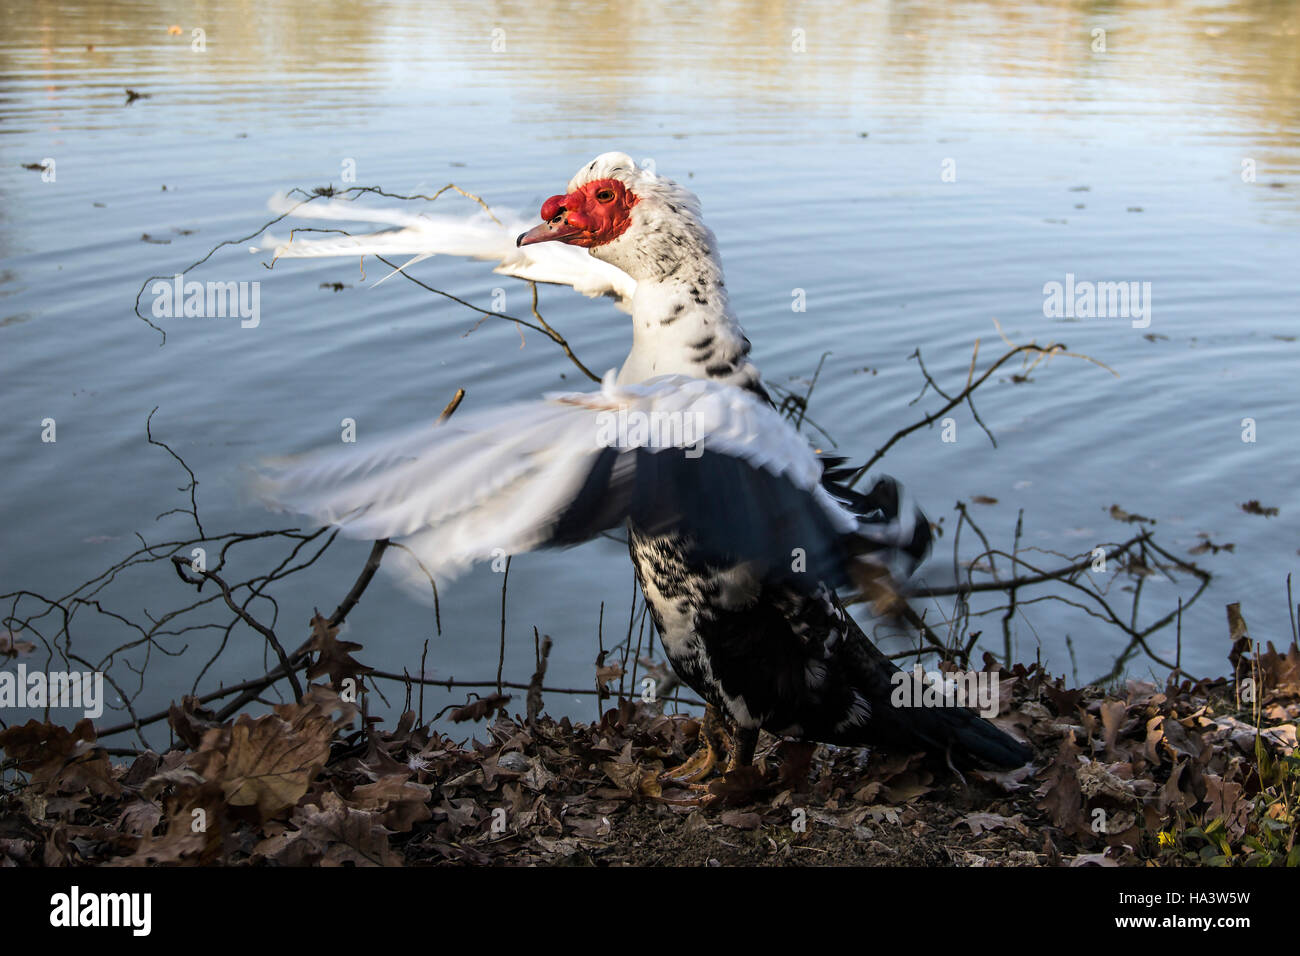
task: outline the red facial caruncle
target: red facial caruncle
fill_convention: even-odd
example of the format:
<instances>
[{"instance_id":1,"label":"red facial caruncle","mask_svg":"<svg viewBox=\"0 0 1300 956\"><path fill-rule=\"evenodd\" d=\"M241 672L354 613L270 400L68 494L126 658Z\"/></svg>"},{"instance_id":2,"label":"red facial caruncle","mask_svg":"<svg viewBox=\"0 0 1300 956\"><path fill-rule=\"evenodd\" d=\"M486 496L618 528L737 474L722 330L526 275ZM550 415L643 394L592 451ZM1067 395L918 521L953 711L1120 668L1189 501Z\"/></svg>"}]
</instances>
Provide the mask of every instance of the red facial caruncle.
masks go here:
<instances>
[{"instance_id":1,"label":"red facial caruncle","mask_svg":"<svg viewBox=\"0 0 1300 956\"><path fill-rule=\"evenodd\" d=\"M566 195L551 196L541 207L543 223L517 237L517 247L548 241L558 241L585 247L598 246L612 241L624 233L631 223L631 210L639 198L617 179L602 179L593 181Z\"/></svg>"}]
</instances>

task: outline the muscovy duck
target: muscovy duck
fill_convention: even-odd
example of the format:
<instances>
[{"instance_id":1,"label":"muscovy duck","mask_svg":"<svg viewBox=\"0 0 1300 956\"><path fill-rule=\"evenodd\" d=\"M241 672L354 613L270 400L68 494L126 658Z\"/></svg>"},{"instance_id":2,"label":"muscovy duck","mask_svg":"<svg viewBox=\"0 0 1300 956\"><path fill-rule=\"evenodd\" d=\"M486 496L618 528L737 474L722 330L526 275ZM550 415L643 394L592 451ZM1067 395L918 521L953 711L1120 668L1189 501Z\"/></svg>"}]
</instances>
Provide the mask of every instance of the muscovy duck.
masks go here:
<instances>
[{"instance_id":1,"label":"muscovy duck","mask_svg":"<svg viewBox=\"0 0 1300 956\"><path fill-rule=\"evenodd\" d=\"M1031 757L1029 749L964 707L898 707L891 702L900 670L876 648L841 604L836 591L855 587L885 608L899 599L890 582L911 572L928 550L931 528L921 512L903 503L900 486L884 477L865 495L846 487L840 459L819 458L799 433L774 409L727 296L714 236L702 221L698 199L689 190L613 151L583 166L563 194L546 199L539 224L516 237L517 251L552 242L585 249L609 271L575 282L581 268L567 252L558 278L591 294L610 291L631 307L634 346L617 376L607 375L600 392L551 395L544 401L469 415L372 445L313 455L263 472L260 494L271 507L305 513L361 538L401 537L428 573L448 575L495 554L574 544L625 523L638 580L672 668L708 705L699 747L687 763L664 774L666 782L694 785L716 769L720 749L729 749L728 771L751 763L759 731L825 743L930 751L960 766L1018 767ZM423 223L406 223L401 231L337 242L281 245L277 255L456 252L454 239L431 243ZM536 261L501 250L498 238L461 253L502 260L499 270L547 281Z\"/></svg>"}]
</instances>

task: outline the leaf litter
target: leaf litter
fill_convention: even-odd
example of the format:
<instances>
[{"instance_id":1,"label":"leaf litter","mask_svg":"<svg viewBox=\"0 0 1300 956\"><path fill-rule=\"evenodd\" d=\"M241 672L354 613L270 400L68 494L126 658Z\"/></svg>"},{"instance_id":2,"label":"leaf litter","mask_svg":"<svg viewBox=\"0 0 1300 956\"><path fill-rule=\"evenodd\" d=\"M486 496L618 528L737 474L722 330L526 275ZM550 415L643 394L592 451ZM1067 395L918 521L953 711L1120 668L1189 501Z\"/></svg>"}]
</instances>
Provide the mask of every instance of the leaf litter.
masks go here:
<instances>
[{"instance_id":1,"label":"leaf litter","mask_svg":"<svg viewBox=\"0 0 1300 956\"><path fill-rule=\"evenodd\" d=\"M593 724L509 715L509 696L490 694L455 710L450 719L486 722L473 738L456 739L408 712L386 729L326 684L311 685L300 700L221 722L189 696L171 707L172 750L112 760L86 719L69 729L35 720L0 732L10 783L0 795L0 866L132 865L335 866L452 865L818 865L1117 866L1231 863L1298 862L1294 800L1275 800L1279 767L1298 765L1296 724L1300 714L1300 648L1254 650L1239 611L1229 614L1234 679L1070 688L1033 665L1001 670L1004 712L995 722L1033 744L1035 760L1021 769L957 775L921 754L879 753L763 737L754 766L712 779L704 792L666 786L658 775L692 753L701 724L691 716L664 714L662 706L622 698ZM360 647L322 632L311 674L351 680L367 670L350 656Z\"/></svg>"}]
</instances>

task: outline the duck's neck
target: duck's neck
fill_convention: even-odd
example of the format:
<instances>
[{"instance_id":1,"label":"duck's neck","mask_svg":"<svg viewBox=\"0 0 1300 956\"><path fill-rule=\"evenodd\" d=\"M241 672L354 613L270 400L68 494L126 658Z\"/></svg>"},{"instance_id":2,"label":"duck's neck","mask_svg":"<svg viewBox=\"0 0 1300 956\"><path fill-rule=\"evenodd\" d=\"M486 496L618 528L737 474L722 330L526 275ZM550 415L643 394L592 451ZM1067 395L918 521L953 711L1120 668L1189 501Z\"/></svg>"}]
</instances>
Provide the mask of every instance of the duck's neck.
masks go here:
<instances>
[{"instance_id":1,"label":"duck's neck","mask_svg":"<svg viewBox=\"0 0 1300 956\"><path fill-rule=\"evenodd\" d=\"M730 306L712 232L696 222L686 229L660 231L661 255L643 243L636 247L634 256L610 254L594 249L593 253L614 262L638 280L632 306L633 346L617 378L623 384L640 382L656 376L674 374L719 380L763 394L760 373L748 357L751 346Z\"/></svg>"},{"instance_id":2,"label":"duck's neck","mask_svg":"<svg viewBox=\"0 0 1300 956\"><path fill-rule=\"evenodd\" d=\"M673 277L658 281L639 281L633 301L633 346L619 374L620 383L638 382L659 375L677 374L721 380L745 388L759 382L758 370L749 359L750 344L730 307L719 273L712 282L699 275L684 279Z\"/></svg>"}]
</instances>

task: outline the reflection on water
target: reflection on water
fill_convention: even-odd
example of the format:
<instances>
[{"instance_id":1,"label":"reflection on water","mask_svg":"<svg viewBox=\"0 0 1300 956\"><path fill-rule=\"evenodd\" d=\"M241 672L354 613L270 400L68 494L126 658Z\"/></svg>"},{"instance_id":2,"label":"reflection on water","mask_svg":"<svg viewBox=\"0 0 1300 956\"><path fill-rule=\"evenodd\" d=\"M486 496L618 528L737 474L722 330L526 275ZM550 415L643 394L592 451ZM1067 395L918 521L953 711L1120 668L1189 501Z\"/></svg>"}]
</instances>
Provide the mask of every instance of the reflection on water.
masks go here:
<instances>
[{"instance_id":1,"label":"reflection on water","mask_svg":"<svg viewBox=\"0 0 1300 956\"><path fill-rule=\"evenodd\" d=\"M207 522L240 529L267 519L241 500L234 475L249 457L327 442L344 415L379 430L430 415L460 385L482 406L574 382L562 355L492 324L467 335L474 318L397 282L372 290L352 263L281 263L272 273L234 247L212 259L208 278L262 281L264 322L254 334L223 326L174 326L165 347L130 312L142 278L181 270L220 240L252 233L273 190L340 182L351 160L359 181L406 192L456 182L498 203L531 210L595 152L623 148L696 187L721 242L735 301L770 380L790 385L831 352L811 410L850 456L862 457L907 420L918 380L907 355L921 345L933 371L963 377L975 337L993 341L992 316L1018 339L1062 339L1121 370L1119 382L1063 365L989 393L981 407L1003 447L973 438L943 452L923 433L890 453L889 466L939 515L955 497L997 496L984 520L1008 534L1021 507L1033 546L1074 550L1084 541L1118 535L1105 511L1113 503L1161 517L1163 531L1185 553L1209 535L1237 546L1208 562L1220 578L1183 633L1208 635L1183 658L1205 672L1221 670L1220 604L1241 599L1261 634L1286 630L1281 579L1296 553L1295 312L1300 146L1300 4L1272 2L1006 3L378 3L297 1L277 4L23 3L8 8L0 53L0 328L7 540L0 585L61 593L125 552L139 529L154 539L175 529L152 518L175 493L176 475L141 440L147 413L198 473ZM608 542L562 556L521 560L511 576L512 660L529 670L532 623L557 636L552 676L587 683L595 620L626 615L631 568ZM1066 277L1151 282L1155 310L1149 339L1117 322L1054 322L1042 316L1042 285ZM440 676L485 674L499 582L487 573L457 583L433 657ZM352 621L358 639L393 668L418 666L410 651L429 631L426 613L380 585ZM594 369L619 363L629 332L604 304L545 289L543 306ZM1044 615L1017 628L1017 652L1066 670L1063 636L1073 634L1083 678L1106 668L1113 651L1088 620ZM365 557L354 547L285 595L284 627L297 627ZM501 281L479 265L434 261L420 266L424 280L483 304ZM225 651L212 675L237 680L259 665L260 648L248 640ZM144 581L123 600L135 610L176 603L175 582ZM164 702L195 673L185 659L150 663ZM58 445L33 449L34 425L49 415L60 421ZM1279 518L1243 517L1237 505L1254 497L1281 508ZM1258 419L1261 441L1243 449L1238 421ZM808 314L790 312L790 289L807 290ZM56 160L55 182L23 166Z\"/></svg>"},{"instance_id":2,"label":"reflection on water","mask_svg":"<svg viewBox=\"0 0 1300 956\"><path fill-rule=\"evenodd\" d=\"M1292 164L1291 138L1300 119L1300 15L1294 3L911 3L843 4L757 3L448 3L440 5L337 2L229 5L221 12L146 3L86 3L74 7L37 0L12 11L0 51L6 133L115 125L123 86L137 86L177 96L170 106L208 105L319 114L325 111L423 100L422 93L509 90L511 101L553 110L557 124L601 122L631 110L656 119L680 118L712 103L778 129L789 115L811 110L846 115L855 107L908 119L941 111L976 125L990 113L1027 123L1073 116L1132 134L1177 133L1217 136L1248 131ZM195 27L204 31L204 52L193 53ZM735 119L728 113L717 115L719 132ZM165 29L173 18L182 29L176 36Z\"/></svg>"}]
</instances>

